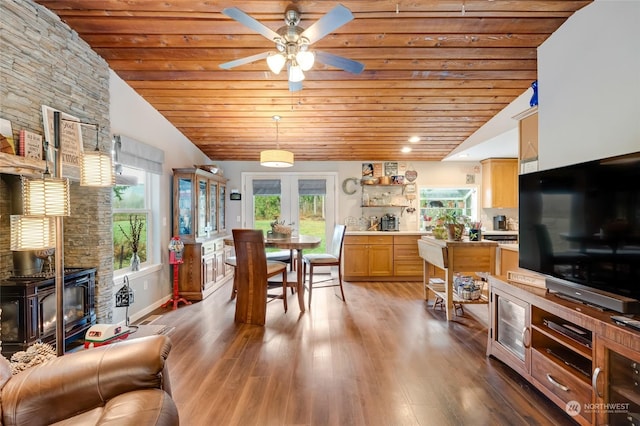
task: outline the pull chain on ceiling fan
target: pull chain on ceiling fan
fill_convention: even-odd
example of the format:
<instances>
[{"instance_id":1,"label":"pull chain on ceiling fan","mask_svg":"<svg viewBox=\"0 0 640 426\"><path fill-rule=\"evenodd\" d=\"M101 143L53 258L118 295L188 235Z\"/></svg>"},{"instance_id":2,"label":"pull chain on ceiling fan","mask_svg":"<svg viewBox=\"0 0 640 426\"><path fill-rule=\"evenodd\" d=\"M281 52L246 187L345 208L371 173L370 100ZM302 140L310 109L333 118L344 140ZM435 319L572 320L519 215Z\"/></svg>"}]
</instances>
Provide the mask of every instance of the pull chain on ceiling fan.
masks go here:
<instances>
[{"instance_id":1,"label":"pull chain on ceiling fan","mask_svg":"<svg viewBox=\"0 0 640 426\"><path fill-rule=\"evenodd\" d=\"M302 81L305 77L303 72L310 70L316 61L353 73L358 74L364 69L364 65L356 61L326 52L309 50L309 46L353 19L351 11L342 5L338 5L307 29L299 28L300 14L293 6L289 6L285 12L285 21L286 25L274 31L237 8L226 8L222 10L223 14L239 22L262 35L275 43L276 52L265 52L225 63L219 66L224 69L229 69L242 65L260 60L265 58L271 71L278 75L286 65L288 71L289 89L293 91L302 90Z\"/></svg>"}]
</instances>

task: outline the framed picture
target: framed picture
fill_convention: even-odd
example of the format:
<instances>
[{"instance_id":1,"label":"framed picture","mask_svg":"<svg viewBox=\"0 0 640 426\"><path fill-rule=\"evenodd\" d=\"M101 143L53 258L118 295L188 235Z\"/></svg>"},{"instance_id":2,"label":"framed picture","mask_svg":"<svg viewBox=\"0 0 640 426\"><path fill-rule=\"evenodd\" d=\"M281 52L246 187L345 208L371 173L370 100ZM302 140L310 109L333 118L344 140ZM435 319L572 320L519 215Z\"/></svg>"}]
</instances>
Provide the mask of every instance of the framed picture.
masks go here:
<instances>
[{"instance_id":1,"label":"framed picture","mask_svg":"<svg viewBox=\"0 0 640 426\"><path fill-rule=\"evenodd\" d=\"M17 154L16 146L13 134L11 121L6 119L0 119L0 152L15 155Z\"/></svg>"},{"instance_id":2,"label":"framed picture","mask_svg":"<svg viewBox=\"0 0 640 426\"><path fill-rule=\"evenodd\" d=\"M362 177L373 177L374 175L374 167L373 163L362 163Z\"/></svg>"},{"instance_id":3,"label":"framed picture","mask_svg":"<svg viewBox=\"0 0 640 426\"><path fill-rule=\"evenodd\" d=\"M396 162L385 162L384 165L384 175L387 176L391 176L398 175L398 163Z\"/></svg>"},{"instance_id":4,"label":"framed picture","mask_svg":"<svg viewBox=\"0 0 640 426\"><path fill-rule=\"evenodd\" d=\"M59 152L61 156L62 170L62 176L66 177L80 179L81 156L83 151L83 143L80 120L78 118L66 113L61 112L60 142L61 144ZM42 108L45 139L49 144L48 151L48 160L55 163L54 152L54 112L58 111L53 108L43 105Z\"/></svg>"}]
</instances>

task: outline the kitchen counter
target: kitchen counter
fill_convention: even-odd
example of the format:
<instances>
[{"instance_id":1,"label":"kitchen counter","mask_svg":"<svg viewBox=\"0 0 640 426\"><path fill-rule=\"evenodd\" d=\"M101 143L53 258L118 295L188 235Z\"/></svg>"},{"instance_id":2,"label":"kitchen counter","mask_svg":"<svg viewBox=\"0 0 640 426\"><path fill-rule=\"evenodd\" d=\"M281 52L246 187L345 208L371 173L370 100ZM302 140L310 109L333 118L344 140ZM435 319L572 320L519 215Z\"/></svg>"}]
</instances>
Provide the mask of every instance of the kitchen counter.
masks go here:
<instances>
[{"instance_id":1,"label":"kitchen counter","mask_svg":"<svg viewBox=\"0 0 640 426\"><path fill-rule=\"evenodd\" d=\"M424 231L346 231L345 235L352 235L361 236L374 235L372 236L381 235L387 235L391 236L396 235L429 235L432 233L422 230Z\"/></svg>"},{"instance_id":2,"label":"kitchen counter","mask_svg":"<svg viewBox=\"0 0 640 426\"><path fill-rule=\"evenodd\" d=\"M518 235L518 231L510 230L483 230L481 231L483 235Z\"/></svg>"}]
</instances>

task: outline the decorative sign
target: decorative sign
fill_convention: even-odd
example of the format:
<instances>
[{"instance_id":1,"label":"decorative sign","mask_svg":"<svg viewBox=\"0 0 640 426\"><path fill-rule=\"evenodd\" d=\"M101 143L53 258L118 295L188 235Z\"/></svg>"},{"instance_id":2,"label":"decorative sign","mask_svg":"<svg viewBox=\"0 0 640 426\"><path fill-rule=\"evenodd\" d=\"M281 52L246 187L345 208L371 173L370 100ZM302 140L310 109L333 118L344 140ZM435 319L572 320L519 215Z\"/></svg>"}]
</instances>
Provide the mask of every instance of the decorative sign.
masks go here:
<instances>
[{"instance_id":1,"label":"decorative sign","mask_svg":"<svg viewBox=\"0 0 640 426\"><path fill-rule=\"evenodd\" d=\"M60 139L60 144L59 155L61 155L62 169L62 176L72 178L80 178L81 157L83 150L83 144L80 121L77 117L61 112ZM43 104L42 108L45 139L49 144L49 154L48 159L55 164L53 155L54 151L54 113L56 110Z\"/></svg>"}]
</instances>

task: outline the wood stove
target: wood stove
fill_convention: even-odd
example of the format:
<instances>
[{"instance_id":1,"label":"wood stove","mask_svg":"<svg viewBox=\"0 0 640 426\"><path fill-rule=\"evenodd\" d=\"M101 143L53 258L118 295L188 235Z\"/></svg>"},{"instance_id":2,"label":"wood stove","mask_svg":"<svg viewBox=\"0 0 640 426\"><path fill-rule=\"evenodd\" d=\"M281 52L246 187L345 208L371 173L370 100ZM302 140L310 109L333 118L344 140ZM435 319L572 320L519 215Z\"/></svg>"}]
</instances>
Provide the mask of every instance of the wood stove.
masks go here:
<instances>
[{"instance_id":1,"label":"wood stove","mask_svg":"<svg viewBox=\"0 0 640 426\"><path fill-rule=\"evenodd\" d=\"M2 308L2 320L0 334L2 342L2 354L9 358L15 352L24 350L31 345L38 342L48 343L55 346L56 314L55 275L50 273L38 273L26 276L14 276L0 283L0 304ZM95 268L64 268L65 346L82 337L85 333L96 321L94 293L95 293Z\"/></svg>"}]
</instances>

